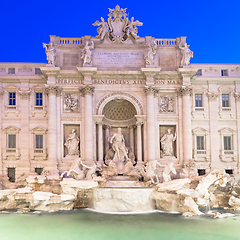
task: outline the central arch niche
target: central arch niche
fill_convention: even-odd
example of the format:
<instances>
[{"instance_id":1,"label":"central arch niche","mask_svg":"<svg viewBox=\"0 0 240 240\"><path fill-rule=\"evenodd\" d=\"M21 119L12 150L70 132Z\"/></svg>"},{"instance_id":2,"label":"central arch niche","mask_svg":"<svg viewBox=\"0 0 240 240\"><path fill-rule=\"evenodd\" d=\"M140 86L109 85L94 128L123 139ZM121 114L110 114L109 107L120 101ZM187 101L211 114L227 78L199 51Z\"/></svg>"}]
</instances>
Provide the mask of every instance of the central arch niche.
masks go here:
<instances>
[{"instance_id":1,"label":"central arch niche","mask_svg":"<svg viewBox=\"0 0 240 240\"><path fill-rule=\"evenodd\" d=\"M120 127L125 140L125 144L128 149L129 153L132 152L135 156L136 142L135 144L136 133L135 128L137 111L134 105L129 101L125 99L119 98L115 98L106 103L102 111L102 115L104 115L103 119L103 123L104 127L103 134L104 142L103 140L104 152L104 159L105 157L107 152L111 147L111 145L108 140L117 130Z\"/></svg>"},{"instance_id":2,"label":"central arch niche","mask_svg":"<svg viewBox=\"0 0 240 240\"><path fill-rule=\"evenodd\" d=\"M114 99L107 103L103 109L103 114L106 119L118 121L125 120L129 120L134 118L137 113L137 112L133 104L126 100L122 99Z\"/></svg>"}]
</instances>

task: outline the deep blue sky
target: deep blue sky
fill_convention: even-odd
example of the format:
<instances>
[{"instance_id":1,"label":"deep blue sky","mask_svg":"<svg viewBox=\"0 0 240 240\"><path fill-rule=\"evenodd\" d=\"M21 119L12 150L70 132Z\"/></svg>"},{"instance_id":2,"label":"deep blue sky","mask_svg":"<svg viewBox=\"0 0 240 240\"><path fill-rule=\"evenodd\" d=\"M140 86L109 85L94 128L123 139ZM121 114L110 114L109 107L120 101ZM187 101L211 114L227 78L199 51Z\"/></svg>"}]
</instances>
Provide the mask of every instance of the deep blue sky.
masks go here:
<instances>
[{"instance_id":1,"label":"deep blue sky","mask_svg":"<svg viewBox=\"0 0 240 240\"><path fill-rule=\"evenodd\" d=\"M42 46L42 42L49 42L49 35L55 35L63 37L81 37L85 35L97 36L96 27L91 25L102 16L107 20L108 8L114 8L118 3L121 8L126 8L130 18L134 16L136 20L143 22L143 26L139 28L139 36L152 36L158 38L174 38L182 36L187 36L187 42L194 53L194 57L190 63L240 63L240 0L200 0L183 1L175 0L142 1L112 0L87 1L73 0L66 1L54 0L2 0L0 8L0 43L1 49L0 62L46 62L45 52Z\"/></svg>"}]
</instances>

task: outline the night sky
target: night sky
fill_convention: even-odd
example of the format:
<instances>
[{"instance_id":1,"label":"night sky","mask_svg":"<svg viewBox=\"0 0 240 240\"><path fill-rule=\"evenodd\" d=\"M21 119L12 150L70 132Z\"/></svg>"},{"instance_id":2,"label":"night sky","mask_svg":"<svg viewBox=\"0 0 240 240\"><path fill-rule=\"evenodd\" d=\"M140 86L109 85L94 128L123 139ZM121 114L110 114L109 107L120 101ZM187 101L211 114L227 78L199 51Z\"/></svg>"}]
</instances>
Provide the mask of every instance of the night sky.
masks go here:
<instances>
[{"instance_id":1,"label":"night sky","mask_svg":"<svg viewBox=\"0 0 240 240\"><path fill-rule=\"evenodd\" d=\"M204 0L178 1L174 0L142 1L111 0L93 1L80 1L72 0L68 1L44 0L2 0L0 7L0 43L1 49L0 62L46 62L45 50L42 47L42 42L49 43L49 35L56 35L62 37L81 37L86 35L97 36L96 27L91 25L102 16L107 20L108 8L114 8L118 3L121 8L126 8L130 19L132 16L137 20L143 22L143 26L138 28L140 37L151 36L158 38L176 38L182 36L187 36L187 42L194 53L194 57L190 63L240 63L240 0Z\"/></svg>"}]
</instances>

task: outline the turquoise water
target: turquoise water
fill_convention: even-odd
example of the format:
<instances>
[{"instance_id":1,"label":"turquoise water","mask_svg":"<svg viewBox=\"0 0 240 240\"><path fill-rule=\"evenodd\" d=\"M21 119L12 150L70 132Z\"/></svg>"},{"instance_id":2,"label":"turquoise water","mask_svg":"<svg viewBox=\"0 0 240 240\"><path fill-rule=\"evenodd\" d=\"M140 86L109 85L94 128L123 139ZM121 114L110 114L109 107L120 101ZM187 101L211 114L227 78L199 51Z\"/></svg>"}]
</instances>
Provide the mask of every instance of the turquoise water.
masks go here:
<instances>
[{"instance_id":1,"label":"turquoise water","mask_svg":"<svg viewBox=\"0 0 240 240\"><path fill-rule=\"evenodd\" d=\"M148 240L156 239L169 240L222 240L240 240L240 217L236 217L223 219L214 219L198 217L185 218L179 215L175 215L160 213L141 214L129 215L118 215L97 213L86 210L74 210L76 211L54 213L34 214L0 214L0 240L60 240L109 240L123 240L127 239Z\"/></svg>"}]
</instances>

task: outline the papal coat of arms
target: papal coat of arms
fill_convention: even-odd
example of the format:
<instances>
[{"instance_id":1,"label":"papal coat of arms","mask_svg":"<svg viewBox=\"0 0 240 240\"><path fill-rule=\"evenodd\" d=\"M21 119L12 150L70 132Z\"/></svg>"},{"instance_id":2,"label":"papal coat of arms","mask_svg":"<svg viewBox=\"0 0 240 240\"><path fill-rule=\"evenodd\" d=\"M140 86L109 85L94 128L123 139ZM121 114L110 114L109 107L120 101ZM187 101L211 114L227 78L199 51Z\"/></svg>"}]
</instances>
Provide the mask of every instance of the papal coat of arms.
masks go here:
<instances>
[{"instance_id":1,"label":"papal coat of arms","mask_svg":"<svg viewBox=\"0 0 240 240\"><path fill-rule=\"evenodd\" d=\"M126 9L127 8L123 9L118 5L113 9L109 9L108 19L106 23L103 17L101 17L101 22L97 21L92 25L97 26L98 26L97 33L98 31L98 37L102 43L104 39L108 39L112 41L113 42L124 42L129 38L130 38L134 41L138 38L137 34L138 30L137 31L137 26L141 26L144 24L138 21L137 19L135 22L133 16L130 21L128 18L128 14L126 13Z\"/></svg>"}]
</instances>

